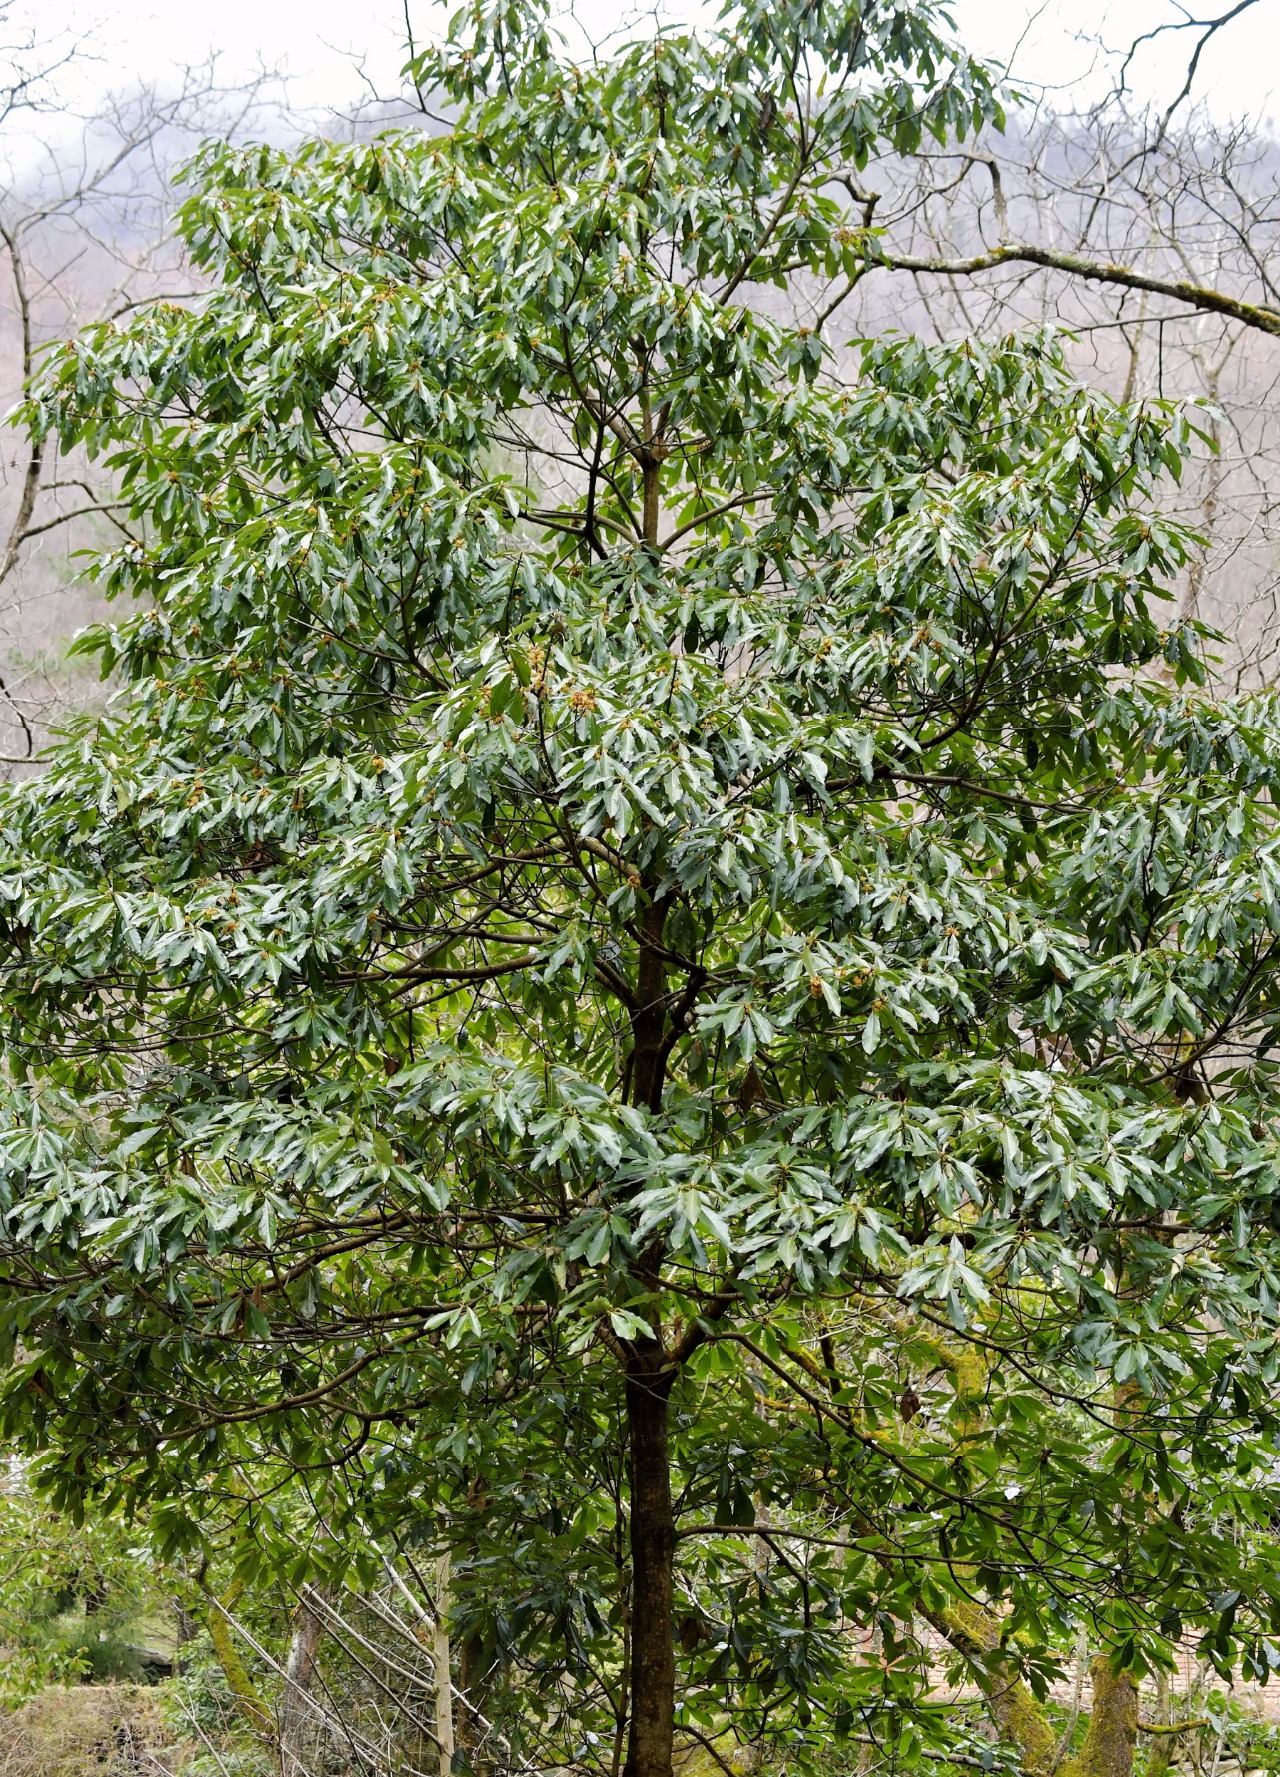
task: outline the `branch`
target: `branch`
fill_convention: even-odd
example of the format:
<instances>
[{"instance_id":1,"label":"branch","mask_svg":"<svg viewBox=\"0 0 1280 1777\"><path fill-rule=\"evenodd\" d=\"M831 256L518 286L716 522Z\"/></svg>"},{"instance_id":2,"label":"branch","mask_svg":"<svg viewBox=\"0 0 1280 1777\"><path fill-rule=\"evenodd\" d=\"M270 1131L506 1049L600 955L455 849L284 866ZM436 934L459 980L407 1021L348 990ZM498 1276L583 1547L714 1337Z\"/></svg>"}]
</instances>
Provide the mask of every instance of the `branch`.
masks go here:
<instances>
[{"instance_id":1,"label":"branch","mask_svg":"<svg viewBox=\"0 0 1280 1777\"><path fill-rule=\"evenodd\" d=\"M705 1341L713 1335L715 1328L738 1299L738 1288L736 1279L712 1298L705 1311L689 1324L672 1355L672 1363L678 1367L684 1366Z\"/></svg>"},{"instance_id":2,"label":"branch","mask_svg":"<svg viewBox=\"0 0 1280 1777\"><path fill-rule=\"evenodd\" d=\"M940 276L969 276L1009 264L1022 263L1058 270L1091 282L1110 284L1163 296L1202 312L1219 314L1280 338L1280 310L1246 301L1187 281L1162 279L1121 265L1095 261L1029 243L1016 243L962 260L885 254L869 267Z\"/></svg>"},{"instance_id":3,"label":"branch","mask_svg":"<svg viewBox=\"0 0 1280 1777\"><path fill-rule=\"evenodd\" d=\"M33 440L25 471L18 507L0 565L0 584L7 578L17 564L29 528L42 478L45 443L45 435L41 434ZM23 388L27 386L33 368L32 314L23 261L14 232L0 224L0 236L9 254L15 291L21 322ZM34 733L4 681L0 678L0 692L10 704L25 736L28 759L34 752Z\"/></svg>"},{"instance_id":4,"label":"branch","mask_svg":"<svg viewBox=\"0 0 1280 1777\"><path fill-rule=\"evenodd\" d=\"M722 305L726 304L740 285L746 278L788 211L807 166L807 157L802 151L798 154L795 171L772 215L730 280L718 294L717 301Z\"/></svg>"},{"instance_id":5,"label":"branch","mask_svg":"<svg viewBox=\"0 0 1280 1777\"><path fill-rule=\"evenodd\" d=\"M433 981L467 983L483 982L526 968L537 961L537 953L531 952L523 956L504 963L480 967L452 967L447 965L436 967L421 967L410 963L401 969L342 972L335 978L342 983L358 981L415 983Z\"/></svg>"},{"instance_id":6,"label":"branch","mask_svg":"<svg viewBox=\"0 0 1280 1777\"><path fill-rule=\"evenodd\" d=\"M696 1740L713 1759L727 1777L737 1777L734 1767L725 1760L712 1742L698 1729L688 1722L679 1722L675 1724L675 1732L686 1734Z\"/></svg>"},{"instance_id":7,"label":"branch","mask_svg":"<svg viewBox=\"0 0 1280 1777\"><path fill-rule=\"evenodd\" d=\"M758 501L760 497L758 492L736 496L700 514L679 526L664 540L657 545L659 553L668 549L687 534L698 527L725 515L734 510Z\"/></svg>"},{"instance_id":8,"label":"branch","mask_svg":"<svg viewBox=\"0 0 1280 1777\"><path fill-rule=\"evenodd\" d=\"M61 513L37 525L29 526L17 540L20 545L61 525L82 517L104 515L110 518L112 511L128 508L129 502L121 500L85 506Z\"/></svg>"},{"instance_id":9,"label":"branch","mask_svg":"<svg viewBox=\"0 0 1280 1777\"><path fill-rule=\"evenodd\" d=\"M282 1412L288 1412L320 1403L358 1375L378 1358L387 1356L386 1352L376 1349L367 1352L329 1381L304 1392L272 1402L224 1411L204 1410L201 1423L196 1429L206 1429L210 1426L249 1422Z\"/></svg>"},{"instance_id":10,"label":"branch","mask_svg":"<svg viewBox=\"0 0 1280 1777\"><path fill-rule=\"evenodd\" d=\"M1200 30L1203 34L1198 41L1189 61L1183 86L1162 117L1157 134L1157 141L1163 138L1174 112L1190 94L1203 50L1218 31L1255 4L1258 0L1239 0L1224 13L1213 19L1196 19L1185 13L1182 19L1163 23L1133 39L1121 65L1118 90L1121 95L1126 91L1128 71L1141 44L1153 41L1165 33L1189 29Z\"/></svg>"}]
</instances>

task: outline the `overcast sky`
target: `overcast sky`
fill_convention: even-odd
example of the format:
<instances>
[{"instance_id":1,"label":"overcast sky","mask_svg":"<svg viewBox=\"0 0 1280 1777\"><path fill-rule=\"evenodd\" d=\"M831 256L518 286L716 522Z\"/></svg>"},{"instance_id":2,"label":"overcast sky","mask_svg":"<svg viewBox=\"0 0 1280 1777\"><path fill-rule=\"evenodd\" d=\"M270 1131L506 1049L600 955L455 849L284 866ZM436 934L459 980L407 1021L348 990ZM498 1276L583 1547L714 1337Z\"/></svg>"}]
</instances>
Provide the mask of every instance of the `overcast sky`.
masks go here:
<instances>
[{"instance_id":1,"label":"overcast sky","mask_svg":"<svg viewBox=\"0 0 1280 1777\"><path fill-rule=\"evenodd\" d=\"M173 65L200 59L211 49L218 51L227 77L249 71L258 59L289 70L295 102L308 107L341 106L361 87L352 62L362 59L367 76L381 92L393 92L403 38L403 0L85 0L10 0L13 8L36 20L42 35L60 27L96 48L92 78L115 87L139 76L163 81ZM1180 16L1175 0L1037 0L1033 12L1015 0L951 0L963 39L980 54L1014 60L1014 72L1026 81L1062 90L1099 77L1100 49L1121 49L1140 33ZM1262 122L1280 111L1280 0L1259 0L1215 37L1203 54L1196 91L1221 114L1248 115ZM1134 84L1142 95L1167 102L1180 86L1193 32L1170 32L1142 53L1134 68ZM620 23L631 0L576 0L577 15L595 36ZM420 32L437 28L452 8L410 0L411 16ZM1227 11L1233 0L1188 0L1193 17L1211 17ZM667 17L688 16L699 0L664 0Z\"/></svg>"}]
</instances>

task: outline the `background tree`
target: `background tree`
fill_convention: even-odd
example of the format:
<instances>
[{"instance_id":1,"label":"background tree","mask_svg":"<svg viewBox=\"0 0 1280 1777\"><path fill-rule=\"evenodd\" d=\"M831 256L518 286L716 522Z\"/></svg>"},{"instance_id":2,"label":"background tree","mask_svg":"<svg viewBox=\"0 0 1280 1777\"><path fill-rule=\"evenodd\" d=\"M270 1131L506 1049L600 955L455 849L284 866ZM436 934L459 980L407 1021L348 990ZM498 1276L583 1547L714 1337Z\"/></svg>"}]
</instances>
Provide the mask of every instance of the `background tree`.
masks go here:
<instances>
[{"instance_id":1,"label":"background tree","mask_svg":"<svg viewBox=\"0 0 1280 1777\"><path fill-rule=\"evenodd\" d=\"M12 1462L0 1488L0 1641L3 1652L1 1701L6 1709L14 1708L42 1686L93 1677L136 1680L171 1664L175 1650L163 1619L164 1598L153 1574L144 1528L120 1523L77 1525L49 1508L28 1486L20 1464Z\"/></svg>"},{"instance_id":2,"label":"background tree","mask_svg":"<svg viewBox=\"0 0 1280 1777\"><path fill-rule=\"evenodd\" d=\"M282 134L289 125L277 79L267 72L237 87L221 79L215 61L175 69L168 85L121 83L90 104L72 94L92 80L93 36L28 21L21 7L8 0L0 8L0 241L5 276L0 298L0 387L6 410L19 400L42 349L102 315L127 315L138 301L191 292L193 279L172 238L172 170L208 134L233 137L269 122ZM31 768L44 738L62 716L94 692L68 668L64 646L77 625L101 614L97 601L70 565L74 552L102 546L127 523L110 479L73 456L51 470L44 447L34 440L24 450L15 438L0 461L0 764Z\"/></svg>"}]
</instances>

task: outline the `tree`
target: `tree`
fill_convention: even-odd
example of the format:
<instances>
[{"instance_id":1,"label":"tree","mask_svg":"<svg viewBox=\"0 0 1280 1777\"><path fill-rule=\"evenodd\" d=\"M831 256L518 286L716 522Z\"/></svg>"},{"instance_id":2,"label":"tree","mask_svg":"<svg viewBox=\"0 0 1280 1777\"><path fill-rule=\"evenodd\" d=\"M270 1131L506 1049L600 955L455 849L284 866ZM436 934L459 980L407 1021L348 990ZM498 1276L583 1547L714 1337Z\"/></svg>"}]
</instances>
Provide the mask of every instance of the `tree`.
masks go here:
<instances>
[{"instance_id":1,"label":"tree","mask_svg":"<svg viewBox=\"0 0 1280 1777\"><path fill-rule=\"evenodd\" d=\"M933 9L746 0L714 35L662 35L589 68L560 60L536 7L474 8L412 72L454 120L439 137L204 152L180 224L210 294L94 329L50 360L30 398L31 427L110 465L141 536L99 562L100 583L140 606L86 642L127 689L2 799L5 1421L60 1502L148 1500L173 1549L217 1512L239 1514L246 1556L296 1572L371 1572L387 1539L450 1553L460 1757L479 1763L477 1723L541 1739L544 1763L670 1777L674 1736L811 1751L835 1732L964 1762L973 1734L929 1703L928 1621L980 1682L1001 1733L1033 1770L1049 1763L1034 1695L1084 1616L1109 1659L1118 1709L1189 1623L1221 1666L1270 1671L1280 1608L1268 1546L1274 1489L1276 770L1275 700L1202 694L1199 628L1154 614L1192 544L1156 503L1190 436L1165 406L1116 404L1073 380L1052 337L868 344L847 378L815 332L766 319L759 292L800 275L853 276L872 244L829 193L881 143L945 142L1000 115L990 77L942 40ZM272 1525L289 1497L311 1501L315 1547Z\"/></svg>"}]
</instances>

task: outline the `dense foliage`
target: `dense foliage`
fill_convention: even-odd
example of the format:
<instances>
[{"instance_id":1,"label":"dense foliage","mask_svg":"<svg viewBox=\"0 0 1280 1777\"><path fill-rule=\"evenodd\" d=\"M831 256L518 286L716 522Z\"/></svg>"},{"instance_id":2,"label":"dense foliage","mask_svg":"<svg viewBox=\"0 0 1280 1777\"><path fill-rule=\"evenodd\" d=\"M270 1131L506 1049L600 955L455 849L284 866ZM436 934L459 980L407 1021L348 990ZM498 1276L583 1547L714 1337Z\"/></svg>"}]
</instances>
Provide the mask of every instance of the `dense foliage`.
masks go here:
<instances>
[{"instance_id":1,"label":"dense foliage","mask_svg":"<svg viewBox=\"0 0 1280 1777\"><path fill-rule=\"evenodd\" d=\"M902 337L836 354L822 338L823 294L877 248L844 193L874 143L947 139L999 114L989 76L947 45L932 6L746 0L715 34L662 36L586 68L559 59L533 4L472 10L413 73L447 129L290 153L211 147L194 169L181 227L210 294L96 329L47 364L30 423L111 464L138 529L96 572L138 609L86 640L127 690L0 803L4 1418L60 1501L147 1499L171 1550L233 1521L250 1563L359 1577L384 1547L452 1551L456 1679L487 1756L664 1777L680 1743L732 1736L806 1757L838 1735L887 1739L902 1759L965 1751L974 1722L931 1705L924 1621L982 1686L1011 1756L1045 1770L1054 1750L1032 1696L1083 1619L1120 1672L1157 1661L1191 1624L1215 1661L1268 1671L1280 1614L1272 1562L1277 1190L1272 1032L1280 910L1275 699L1217 700L1198 688L1200 633L1160 627L1159 602L1188 545L1157 504L1187 431L1166 409L1118 406L1075 383L1049 335L929 347Z\"/></svg>"}]
</instances>

